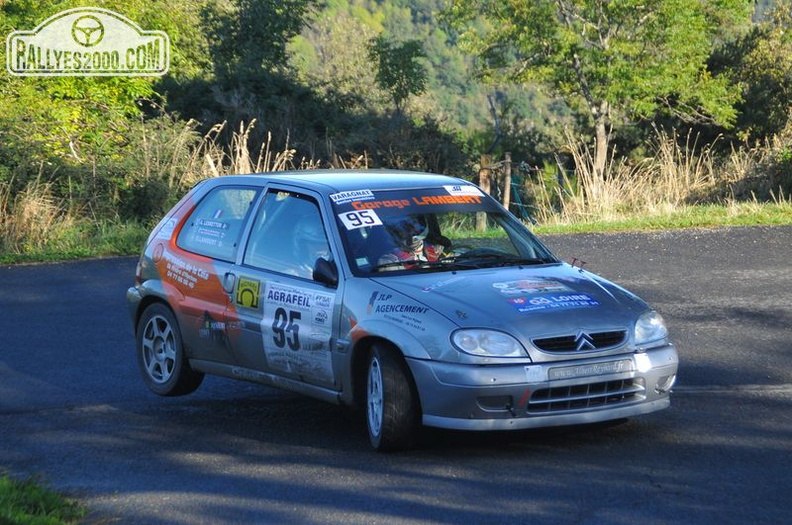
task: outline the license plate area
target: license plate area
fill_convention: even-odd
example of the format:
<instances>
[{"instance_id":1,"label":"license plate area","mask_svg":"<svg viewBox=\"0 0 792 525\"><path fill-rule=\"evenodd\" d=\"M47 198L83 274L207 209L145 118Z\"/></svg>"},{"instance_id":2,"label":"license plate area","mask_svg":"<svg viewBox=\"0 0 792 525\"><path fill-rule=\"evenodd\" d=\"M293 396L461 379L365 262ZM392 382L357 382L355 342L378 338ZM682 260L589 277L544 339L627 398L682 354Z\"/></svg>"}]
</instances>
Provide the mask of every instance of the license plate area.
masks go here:
<instances>
[{"instance_id":1,"label":"license plate area","mask_svg":"<svg viewBox=\"0 0 792 525\"><path fill-rule=\"evenodd\" d=\"M548 373L548 379L552 381L572 379L583 377L595 377L630 372L635 370L632 359L620 359L622 360L594 363L587 363L569 366L551 368Z\"/></svg>"}]
</instances>

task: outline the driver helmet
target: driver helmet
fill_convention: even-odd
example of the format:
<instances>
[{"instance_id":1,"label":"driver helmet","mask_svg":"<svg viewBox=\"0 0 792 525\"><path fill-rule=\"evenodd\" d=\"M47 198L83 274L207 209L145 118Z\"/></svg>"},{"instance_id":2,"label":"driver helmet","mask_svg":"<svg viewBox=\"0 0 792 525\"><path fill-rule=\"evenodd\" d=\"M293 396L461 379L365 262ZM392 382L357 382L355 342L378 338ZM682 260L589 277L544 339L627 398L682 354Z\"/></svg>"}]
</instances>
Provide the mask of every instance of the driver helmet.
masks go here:
<instances>
[{"instance_id":1,"label":"driver helmet","mask_svg":"<svg viewBox=\"0 0 792 525\"><path fill-rule=\"evenodd\" d=\"M424 241L428 235L429 229L424 218L418 215L408 215L410 216L401 217L389 225L389 230L399 244L409 251L416 252L420 251L423 247Z\"/></svg>"},{"instance_id":2,"label":"driver helmet","mask_svg":"<svg viewBox=\"0 0 792 525\"><path fill-rule=\"evenodd\" d=\"M293 241L295 255L298 261L311 267L319 257L327 259L330 253L329 247L319 215L307 215L298 220L295 230Z\"/></svg>"}]
</instances>

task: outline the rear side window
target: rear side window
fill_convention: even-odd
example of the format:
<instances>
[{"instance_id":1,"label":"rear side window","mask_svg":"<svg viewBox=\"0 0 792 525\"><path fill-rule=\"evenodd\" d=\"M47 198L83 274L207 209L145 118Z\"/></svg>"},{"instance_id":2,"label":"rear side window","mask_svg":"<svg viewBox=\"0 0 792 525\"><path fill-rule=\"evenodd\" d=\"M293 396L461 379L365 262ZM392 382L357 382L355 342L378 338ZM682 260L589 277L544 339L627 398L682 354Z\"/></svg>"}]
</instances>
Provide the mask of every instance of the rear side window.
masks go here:
<instances>
[{"instance_id":1,"label":"rear side window","mask_svg":"<svg viewBox=\"0 0 792 525\"><path fill-rule=\"evenodd\" d=\"M225 187L215 189L205 196L193 211L178 236L177 245L182 249L212 258L231 261L235 258L244 224L258 194L258 190L244 187Z\"/></svg>"}]
</instances>

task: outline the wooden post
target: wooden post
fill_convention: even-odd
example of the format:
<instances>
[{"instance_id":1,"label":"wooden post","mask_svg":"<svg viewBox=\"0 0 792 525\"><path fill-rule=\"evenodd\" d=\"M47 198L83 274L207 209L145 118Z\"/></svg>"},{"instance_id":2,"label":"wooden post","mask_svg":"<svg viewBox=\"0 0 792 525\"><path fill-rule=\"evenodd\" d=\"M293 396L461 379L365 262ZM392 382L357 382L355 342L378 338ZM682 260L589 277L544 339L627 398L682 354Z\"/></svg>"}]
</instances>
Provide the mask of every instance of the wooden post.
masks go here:
<instances>
[{"instance_id":1,"label":"wooden post","mask_svg":"<svg viewBox=\"0 0 792 525\"><path fill-rule=\"evenodd\" d=\"M510 152L505 152L504 157L504 167L502 171L502 205L508 210L510 205L511 187L511 156Z\"/></svg>"},{"instance_id":2,"label":"wooden post","mask_svg":"<svg viewBox=\"0 0 792 525\"><path fill-rule=\"evenodd\" d=\"M480 188L487 193L490 194L492 173L491 166L491 156L487 154L482 154L480 158L479 185Z\"/></svg>"},{"instance_id":3,"label":"wooden post","mask_svg":"<svg viewBox=\"0 0 792 525\"><path fill-rule=\"evenodd\" d=\"M491 179L492 175L491 164L491 156L487 154L482 154L480 158L479 185L480 189L489 194L491 189ZM482 212L478 212L476 219L476 230L482 232L486 230L486 213Z\"/></svg>"}]
</instances>

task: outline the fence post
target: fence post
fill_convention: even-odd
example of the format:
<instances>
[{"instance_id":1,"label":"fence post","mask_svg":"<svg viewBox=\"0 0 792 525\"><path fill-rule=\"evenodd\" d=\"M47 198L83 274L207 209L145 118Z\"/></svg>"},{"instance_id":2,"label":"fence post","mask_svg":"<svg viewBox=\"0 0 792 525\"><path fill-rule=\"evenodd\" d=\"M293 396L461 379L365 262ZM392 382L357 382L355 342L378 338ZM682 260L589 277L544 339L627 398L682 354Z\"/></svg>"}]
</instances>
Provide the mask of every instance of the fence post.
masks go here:
<instances>
[{"instance_id":1,"label":"fence post","mask_svg":"<svg viewBox=\"0 0 792 525\"><path fill-rule=\"evenodd\" d=\"M511 152L504 152L504 166L502 172L502 205L508 210L510 205L511 193Z\"/></svg>"},{"instance_id":2,"label":"fence post","mask_svg":"<svg viewBox=\"0 0 792 525\"><path fill-rule=\"evenodd\" d=\"M482 154L480 158L479 181L479 186L485 193L490 194L491 186L491 178L492 174L491 165L491 156L487 154ZM482 212L478 212L476 218L476 231L483 232L486 228L486 213Z\"/></svg>"}]
</instances>

